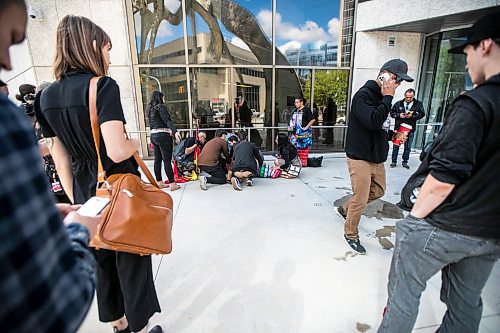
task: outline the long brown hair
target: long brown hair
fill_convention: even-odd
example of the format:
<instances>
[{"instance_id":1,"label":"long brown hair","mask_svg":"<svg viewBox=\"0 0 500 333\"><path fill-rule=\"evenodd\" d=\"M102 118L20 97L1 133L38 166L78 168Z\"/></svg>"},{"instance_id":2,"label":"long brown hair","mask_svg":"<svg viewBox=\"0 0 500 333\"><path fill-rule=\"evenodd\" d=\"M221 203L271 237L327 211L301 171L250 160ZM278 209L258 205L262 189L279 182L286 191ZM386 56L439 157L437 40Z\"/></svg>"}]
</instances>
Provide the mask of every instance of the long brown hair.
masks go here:
<instances>
[{"instance_id":1,"label":"long brown hair","mask_svg":"<svg viewBox=\"0 0 500 333\"><path fill-rule=\"evenodd\" d=\"M91 72L96 76L103 76L107 75L108 65L105 60L102 50L103 47L109 44L111 48L111 40L108 34L101 28L86 17L67 15L60 21L57 29L56 54L54 65L54 73L56 80L60 80L69 69L73 68ZM94 49L93 41L96 40L96 48Z\"/></svg>"}]
</instances>

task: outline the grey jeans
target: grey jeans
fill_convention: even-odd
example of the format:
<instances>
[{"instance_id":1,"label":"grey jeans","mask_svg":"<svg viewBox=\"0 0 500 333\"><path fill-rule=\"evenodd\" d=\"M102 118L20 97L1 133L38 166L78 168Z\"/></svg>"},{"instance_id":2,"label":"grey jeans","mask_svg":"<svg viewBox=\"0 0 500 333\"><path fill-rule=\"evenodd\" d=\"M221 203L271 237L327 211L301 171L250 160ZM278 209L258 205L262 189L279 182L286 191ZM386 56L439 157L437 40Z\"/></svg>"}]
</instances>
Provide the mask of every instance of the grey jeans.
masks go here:
<instances>
[{"instance_id":1,"label":"grey jeans","mask_svg":"<svg viewBox=\"0 0 500 333\"><path fill-rule=\"evenodd\" d=\"M446 231L431 225L424 220L418 219L409 216L396 223L396 241L389 275L388 288L388 301L383 320L379 328L378 333L392 332L397 333L411 332L416 321L421 293L425 290L426 282L435 274L441 270L442 274L442 285L440 299L448 306L438 333L466 332L477 332L482 314L482 306L481 293L500 254L500 240L482 238L464 235Z\"/></svg>"}]
</instances>

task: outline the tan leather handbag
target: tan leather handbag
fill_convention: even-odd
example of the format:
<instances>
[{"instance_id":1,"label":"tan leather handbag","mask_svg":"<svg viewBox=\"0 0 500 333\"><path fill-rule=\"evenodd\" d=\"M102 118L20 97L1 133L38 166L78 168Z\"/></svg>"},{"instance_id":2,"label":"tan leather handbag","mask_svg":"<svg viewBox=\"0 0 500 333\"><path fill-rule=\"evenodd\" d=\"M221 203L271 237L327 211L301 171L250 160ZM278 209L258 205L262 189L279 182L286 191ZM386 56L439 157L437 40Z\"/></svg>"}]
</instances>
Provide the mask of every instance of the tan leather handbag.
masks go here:
<instances>
[{"instance_id":1,"label":"tan leather handbag","mask_svg":"<svg viewBox=\"0 0 500 333\"><path fill-rule=\"evenodd\" d=\"M150 183L143 182L139 176L132 174L118 174L107 177L103 168L99 148L99 139L100 135L96 105L97 83L100 77L95 77L90 80L89 93L89 107L92 130L98 158L98 181L99 185L96 192L96 196L109 198L110 202L102 212L102 219L97 228L96 236L90 241L90 246L100 249L106 249L143 255L158 254L169 254L172 250L171 234L173 221L173 202L171 196L161 190L137 152L133 155L143 173L145 174Z\"/></svg>"}]
</instances>

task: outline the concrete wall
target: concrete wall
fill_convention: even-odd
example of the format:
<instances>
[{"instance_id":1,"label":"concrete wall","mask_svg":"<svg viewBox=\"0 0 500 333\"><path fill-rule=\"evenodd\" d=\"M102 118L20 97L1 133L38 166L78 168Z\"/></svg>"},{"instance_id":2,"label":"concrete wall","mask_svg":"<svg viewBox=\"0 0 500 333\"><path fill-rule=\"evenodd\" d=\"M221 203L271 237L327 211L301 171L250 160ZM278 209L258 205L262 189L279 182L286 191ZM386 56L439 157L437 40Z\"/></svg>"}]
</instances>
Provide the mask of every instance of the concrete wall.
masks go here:
<instances>
[{"instance_id":1,"label":"concrete wall","mask_svg":"<svg viewBox=\"0 0 500 333\"><path fill-rule=\"evenodd\" d=\"M416 87L418 72L420 69L420 58L422 39L422 34L416 33L400 33L379 31L377 32L357 32L355 50L353 69L352 97L359 88L364 85L367 80L375 80L379 71L381 66L390 59L399 58L407 62L409 69L408 74L416 80L413 83L403 82L396 92L395 101L403 98L405 89ZM394 46L388 46L388 37L393 35L396 39Z\"/></svg>"},{"instance_id":2,"label":"concrete wall","mask_svg":"<svg viewBox=\"0 0 500 333\"><path fill-rule=\"evenodd\" d=\"M423 34L416 33L383 31L384 27L433 18L500 5L500 0L452 0L417 0L413 1L373 0L358 4L356 15L356 34L353 70L352 95L369 79L375 79L381 66L389 59L400 58L407 62L409 67L409 75L415 78L415 82L411 83L403 82L396 92L395 101L403 98L404 91L409 88L415 88L417 83L420 68L423 43ZM388 39L390 35L396 37L396 44L392 47L388 46Z\"/></svg>"},{"instance_id":3,"label":"concrete wall","mask_svg":"<svg viewBox=\"0 0 500 333\"><path fill-rule=\"evenodd\" d=\"M120 85L121 100L127 122L127 130L138 130L136 92L133 77L132 59L125 1L119 0L27 0L28 4L42 13L42 18L29 19L27 30L27 39L23 44L12 47L11 53L14 68L11 72L1 72L1 78L8 83L12 99L18 91L19 84L27 83L37 85L45 81L54 81L52 66L55 55L55 36L58 23L65 15L69 14L87 17L104 29L110 36L112 42L110 75Z\"/></svg>"},{"instance_id":4,"label":"concrete wall","mask_svg":"<svg viewBox=\"0 0 500 333\"><path fill-rule=\"evenodd\" d=\"M358 4L357 10L356 31L372 30L394 25L436 17L444 16L459 13L500 5L500 0L416 0L412 1L376 0L363 2Z\"/></svg>"}]
</instances>

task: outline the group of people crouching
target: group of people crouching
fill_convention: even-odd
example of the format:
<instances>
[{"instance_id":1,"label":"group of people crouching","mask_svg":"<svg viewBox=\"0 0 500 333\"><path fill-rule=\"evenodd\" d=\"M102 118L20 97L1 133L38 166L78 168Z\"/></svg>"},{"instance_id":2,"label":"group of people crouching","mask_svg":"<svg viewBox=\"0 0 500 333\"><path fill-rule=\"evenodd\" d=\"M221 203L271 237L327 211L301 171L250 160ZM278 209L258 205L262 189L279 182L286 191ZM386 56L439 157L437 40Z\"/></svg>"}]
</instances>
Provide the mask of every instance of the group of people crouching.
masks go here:
<instances>
[{"instance_id":1,"label":"group of people crouching","mask_svg":"<svg viewBox=\"0 0 500 333\"><path fill-rule=\"evenodd\" d=\"M247 135L246 131L238 131L235 135L221 129L215 133L215 137L205 144L197 160L197 164L200 170L200 188L207 191L207 184L225 184L230 182L235 190L242 191L242 184L249 186L253 186L253 178L259 176L259 171L264 165L264 160L262 155L254 143L247 140ZM297 150L290 142L286 133L279 133L276 137L276 142L278 146L279 154L270 168L273 170L278 170L281 176L287 178L294 178L288 172L290 165L301 166Z\"/></svg>"}]
</instances>

